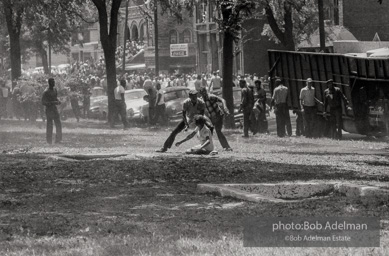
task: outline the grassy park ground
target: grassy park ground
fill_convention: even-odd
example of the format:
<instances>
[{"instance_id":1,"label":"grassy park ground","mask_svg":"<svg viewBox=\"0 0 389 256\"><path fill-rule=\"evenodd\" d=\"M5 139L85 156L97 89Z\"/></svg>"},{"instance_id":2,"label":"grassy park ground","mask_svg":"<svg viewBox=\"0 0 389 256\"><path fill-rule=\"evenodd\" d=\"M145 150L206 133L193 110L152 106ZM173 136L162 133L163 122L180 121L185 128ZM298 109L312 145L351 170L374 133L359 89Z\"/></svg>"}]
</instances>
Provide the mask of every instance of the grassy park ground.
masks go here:
<instances>
[{"instance_id":1,"label":"grassy park ground","mask_svg":"<svg viewBox=\"0 0 389 256\"><path fill-rule=\"evenodd\" d=\"M297 181L335 181L362 184L387 185L389 180L389 151L388 142L383 140L368 140L358 135L345 135L344 141L333 141L328 139L278 138L273 133L269 135L257 135L248 139L241 138L241 130L225 131L234 152L220 152L220 145L216 137L214 142L220 154L213 156L186 156L181 153L198 142L194 140L162 154L153 153L168 136L170 128L132 128L128 130L110 129L103 123L88 121L64 123L63 144L46 145L44 124L33 125L27 122L6 120L0 122L0 255L116 255L328 255L389 255L389 209L387 204L368 205L337 195L323 199L292 203L250 202L208 194L199 194L196 190L197 183L251 183ZM263 217L312 216L375 216L381 218L381 248L244 248L242 240L242 221L249 216ZM87 160L67 160L56 157L60 154L76 155L83 154L124 154L116 158ZM183 133L177 137L182 138L187 135Z\"/></svg>"}]
</instances>

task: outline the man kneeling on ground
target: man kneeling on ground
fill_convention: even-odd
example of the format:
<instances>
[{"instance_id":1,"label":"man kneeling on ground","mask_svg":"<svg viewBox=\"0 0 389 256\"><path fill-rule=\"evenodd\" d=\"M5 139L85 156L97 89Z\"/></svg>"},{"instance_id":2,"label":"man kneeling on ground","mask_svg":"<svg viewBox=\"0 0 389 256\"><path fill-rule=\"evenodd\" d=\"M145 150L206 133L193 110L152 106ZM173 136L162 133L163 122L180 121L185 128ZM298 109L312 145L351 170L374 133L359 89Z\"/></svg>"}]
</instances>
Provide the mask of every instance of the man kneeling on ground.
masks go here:
<instances>
[{"instance_id":1,"label":"man kneeling on ground","mask_svg":"<svg viewBox=\"0 0 389 256\"><path fill-rule=\"evenodd\" d=\"M204 116L205 108L205 103L200 99L198 99L197 94L198 92L192 89L189 93L189 99L186 99L183 104L183 119L171 133L165 142L161 149L156 150L156 152L166 152L172 146L177 135L184 130L186 131L193 123L195 115L200 115ZM212 132L213 126L210 120L205 119L206 120L206 124Z\"/></svg>"},{"instance_id":2,"label":"man kneeling on ground","mask_svg":"<svg viewBox=\"0 0 389 256\"><path fill-rule=\"evenodd\" d=\"M193 147L192 148L187 150L185 153L190 154L208 155L213 151L214 147L212 137L212 133L209 128L205 125L207 120L203 117L205 116L197 115L195 117L195 122L196 126L195 130L184 139L181 141L176 143L177 147L183 143L191 139L197 134L197 136L201 144Z\"/></svg>"}]
</instances>

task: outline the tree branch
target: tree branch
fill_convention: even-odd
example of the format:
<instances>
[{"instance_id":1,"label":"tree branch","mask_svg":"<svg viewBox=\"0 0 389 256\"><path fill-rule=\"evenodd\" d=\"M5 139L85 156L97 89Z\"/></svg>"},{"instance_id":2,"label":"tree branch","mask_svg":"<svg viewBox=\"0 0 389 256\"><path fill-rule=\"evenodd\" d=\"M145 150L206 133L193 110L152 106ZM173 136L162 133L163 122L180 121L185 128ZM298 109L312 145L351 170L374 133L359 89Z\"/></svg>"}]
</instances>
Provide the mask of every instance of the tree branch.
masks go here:
<instances>
[{"instance_id":1,"label":"tree branch","mask_svg":"<svg viewBox=\"0 0 389 256\"><path fill-rule=\"evenodd\" d=\"M267 3L265 6L265 11L266 15L269 25L273 32L280 41L284 44L285 42L285 36L284 32L280 29L274 16L273 12L271 8L270 3Z\"/></svg>"}]
</instances>

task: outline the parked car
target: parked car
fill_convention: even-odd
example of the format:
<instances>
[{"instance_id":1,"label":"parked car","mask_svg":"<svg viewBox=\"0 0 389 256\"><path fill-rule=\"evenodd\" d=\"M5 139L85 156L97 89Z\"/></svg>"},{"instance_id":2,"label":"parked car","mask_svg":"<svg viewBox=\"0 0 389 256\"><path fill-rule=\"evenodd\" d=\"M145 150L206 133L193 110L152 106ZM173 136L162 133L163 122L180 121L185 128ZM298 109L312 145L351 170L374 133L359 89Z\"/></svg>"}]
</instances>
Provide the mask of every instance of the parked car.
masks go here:
<instances>
[{"instance_id":1,"label":"parked car","mask_svg":"<svg viewBox=\"0 0 389 256\"><path fill-rule=\"evenodd\" d=\"M90 117L100 119L105 119L107 118L108 110L108 97L106 96L99 96L93 101L91 101L90 113ZM144 103L143 97L147 94L146 93L143 89L134 89L130 90L126 90L125 93L125 97L127 108L127 114L129 114L130 109L134 109L134 106L138 106Z\"/></svg>"},{"instance_id":2,"label":"parked car","mask_svg":"<svg viewBox=\"0 0 389 256\"><path fill-rule=\"evenodd\" d=\"M164 89L163 88L164 97L165 95L166 113L169 121L170 120L176 120L181 118L182 112L183 102L189 97L189 93L190 89L186 87L169 87ZM141 114L140 118L144 121L147 121L149 118L149 105L147 101L146 101L144 105L142 105L141 110ZM148 97L145 97L146 100L148 100Z\"/></svg>"}]
</instances>

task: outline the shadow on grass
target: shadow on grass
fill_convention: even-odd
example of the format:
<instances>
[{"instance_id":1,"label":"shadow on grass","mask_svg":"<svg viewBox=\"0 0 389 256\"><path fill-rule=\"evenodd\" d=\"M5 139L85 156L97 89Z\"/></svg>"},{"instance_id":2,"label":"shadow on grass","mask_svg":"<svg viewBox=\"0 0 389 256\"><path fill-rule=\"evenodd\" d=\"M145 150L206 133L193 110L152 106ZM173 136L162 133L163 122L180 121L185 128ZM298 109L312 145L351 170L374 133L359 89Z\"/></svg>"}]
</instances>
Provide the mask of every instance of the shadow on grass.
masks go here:
<instances>
[{"instance_id":1,"label":"shadow on grass","mask_svg":"<svg viewBox=\"0 0 389 256\"><path fill-rule=\"evenodd\" d=\"M253 183L315 180L362 181L378 180L389 181L388 177L380 177L324 166L314 166L272 163L270 162L221 159L171 157L154 159L127 160L61 161L49 162L39 154L0 154L1 201L2 209L0 234L7 234L6 238L12 240L15 234L24 237L39 236L66 236L103 237L115 235L123 236L150 237L159 234L169 238L172 243L183 237L193 238L198 237L212 240L227 235L241 236L243 218L250 216L368 216L368 210L354 204L355 213L347 210L349 202L343 196L290 204L280 204L265 202L259 204L246 202L235 208L223 208L224 204L235 203L236 199L218 197L213 195L196 194L197 183ZM387 216L388 210L376 208L373 214Z\"/></svg>"}]
</instances>

